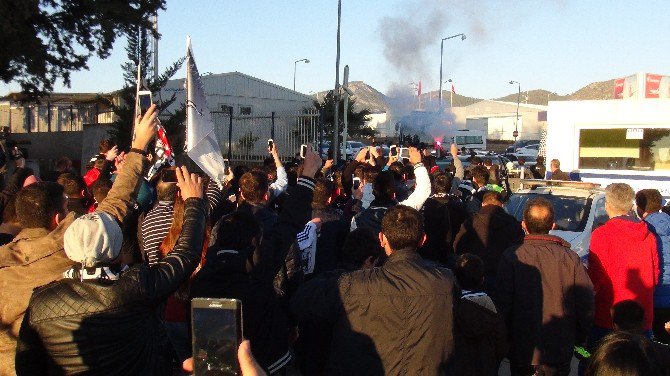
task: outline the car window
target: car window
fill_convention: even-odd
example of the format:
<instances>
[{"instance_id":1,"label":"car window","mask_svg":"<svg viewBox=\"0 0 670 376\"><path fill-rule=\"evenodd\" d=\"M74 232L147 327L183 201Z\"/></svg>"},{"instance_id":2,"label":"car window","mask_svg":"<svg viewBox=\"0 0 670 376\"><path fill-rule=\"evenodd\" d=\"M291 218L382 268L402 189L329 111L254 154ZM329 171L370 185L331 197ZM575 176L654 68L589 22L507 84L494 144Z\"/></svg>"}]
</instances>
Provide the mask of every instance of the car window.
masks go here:
<instances>
[{"instance_id":1,"label":"car window","mask_svg":"<svg viewBox=\"0 0 670 376\"><path fill-rule=\"evenodd\" d=\"M524 207L529 200L538 197L542 197L548 200L553 204L554 212L554 221L557 226L557 230L576 232L580 232L584 230L587 222L592 200L590 198L567 196L561 196L549 194L540 194L526 193L512 195L505 205L505 210L519 221L522 221Z\"/></svg>"},{"instance_id":2,"label":"car window","mask_svg":"<svg viewBox=\"0 0 670 376\"><path fill-rule=\"evenodd\" d=\"M605 210L605 197L601 197L596 200L595 206L594 219L592 229L593 231L605 223L609 218Z\"/></svg>"}]
</instances>

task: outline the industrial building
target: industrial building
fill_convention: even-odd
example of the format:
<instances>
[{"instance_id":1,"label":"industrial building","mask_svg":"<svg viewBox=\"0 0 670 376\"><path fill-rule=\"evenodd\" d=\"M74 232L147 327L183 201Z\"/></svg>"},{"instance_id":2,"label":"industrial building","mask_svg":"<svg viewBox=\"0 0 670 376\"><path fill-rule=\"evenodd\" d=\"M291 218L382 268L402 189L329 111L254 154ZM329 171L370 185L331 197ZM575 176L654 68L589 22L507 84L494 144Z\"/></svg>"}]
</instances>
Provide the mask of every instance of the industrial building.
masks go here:
<instances>
[{"instance_id":1,"label":"industrial building","mask_svg":"<svg viewBox=\"0 0 670 376\"><path fill-rule=\"evenodd\" d=\"M515 141L513 131L518 129L518 139L540 139L541 131L546 128L546 122L547 106L522 103L518 104L518 121L516 125L517 103L491 100L483 100L468 106L451 108L454 118L454 122L459 129L479 130L487 132L487 139L492 140Z\"/></svg>"}]
</instances>

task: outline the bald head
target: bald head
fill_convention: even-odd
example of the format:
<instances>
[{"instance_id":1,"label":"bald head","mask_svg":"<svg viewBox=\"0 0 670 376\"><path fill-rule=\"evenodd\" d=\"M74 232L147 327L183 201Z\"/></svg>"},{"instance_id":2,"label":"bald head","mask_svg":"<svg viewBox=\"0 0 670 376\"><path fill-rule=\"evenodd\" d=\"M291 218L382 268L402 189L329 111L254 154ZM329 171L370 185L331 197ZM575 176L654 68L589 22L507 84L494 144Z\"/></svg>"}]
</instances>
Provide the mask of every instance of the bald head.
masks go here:
<instances>
[{"instance_id":1,"label":"bald head","mask_svg":"<svg viewBox=\"0 0 670 376\"><path fill-rule=\"evenodd\" d=\"M524 227L529 234L548 234L553 227L554 221L554 211L551 202L543 198L539 197L528 201L524 210L523 217Z\"/></svg>"}]
</instances>

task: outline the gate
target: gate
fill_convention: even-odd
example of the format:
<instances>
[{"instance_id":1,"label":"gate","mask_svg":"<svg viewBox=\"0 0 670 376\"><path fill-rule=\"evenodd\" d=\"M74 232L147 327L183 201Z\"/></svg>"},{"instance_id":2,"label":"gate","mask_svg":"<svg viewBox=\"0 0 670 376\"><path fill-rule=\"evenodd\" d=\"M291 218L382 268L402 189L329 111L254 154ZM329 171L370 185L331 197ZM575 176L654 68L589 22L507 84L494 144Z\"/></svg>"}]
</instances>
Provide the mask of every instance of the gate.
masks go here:
<instances>
[{"instance_id":1,"label":"gate","mask_svg":"<svg viewBox=\"0 0 670 376\"><path fill-rule=\"evenodd\" d=\"M271 137L276 143L281 159L290 159L299 153L300 144L312 143L316 144L319 130L319 113L316 109L311 110L285 113L274 112L264 115L236 116L224 111L215 111L211 112L222 155L233 162L261 162L269 156L267 149L267 142Z\"/></svg>"}]
</instances>

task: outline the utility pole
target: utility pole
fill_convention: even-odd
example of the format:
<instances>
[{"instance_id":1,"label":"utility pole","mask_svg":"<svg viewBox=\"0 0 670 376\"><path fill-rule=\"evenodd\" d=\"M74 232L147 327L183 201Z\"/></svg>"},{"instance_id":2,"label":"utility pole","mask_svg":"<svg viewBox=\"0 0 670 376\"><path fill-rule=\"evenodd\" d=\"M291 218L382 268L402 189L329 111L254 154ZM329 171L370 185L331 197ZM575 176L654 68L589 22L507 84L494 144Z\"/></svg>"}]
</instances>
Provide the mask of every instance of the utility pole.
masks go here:
<instances>
[{"instance_id":1,"label":"utility pole","mask_svg":"<svg viewBox=\"0 0 670 376\"><path fill-rule=\"evenodd\" d=\"M153 79L154 83L158 81L158 19L157 12L152 16L153 22L153 40L152 38L153 44Z\"/></svg>"},{"instance_id":2,"label":"utility pole","mask_svg":"<svg viewBox=\"0 0 670 376\"><path fill-rule=\"evenodd\" d=\"M342 153L344 160L347 160L347 149L346 144L348 137L348 117L349 95L348 85L349 71L349 66L345 64L344 71L343 81L344 93L343 92L344 97L343 124L343 133L342 142L344 146Z\"/></svg>"},{"instance_id":3,"label":"utility pole","mask_svg":"<svg viewBox=\"0 0 670 376\"><path fill-rule=\"evenodd\" d=\"M333 152L333 158L337 164L339 153L338 131L339 127L339 93L340 89L339 80L340 51L340 38L341 16L341 0L338 0L338 16L337 37L336 68L335 86L333 94L334 102L333 132L331 148ZM344 145L345 149L346 145Z\"/></svg>"}]
</instances>

